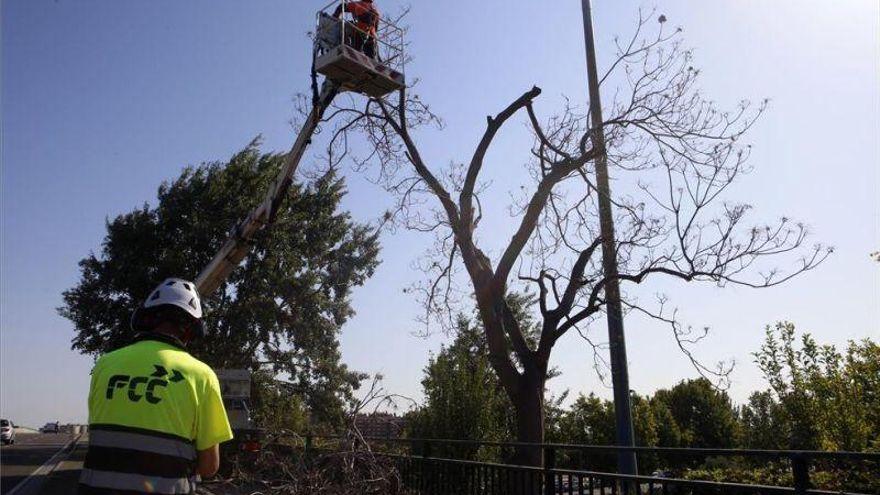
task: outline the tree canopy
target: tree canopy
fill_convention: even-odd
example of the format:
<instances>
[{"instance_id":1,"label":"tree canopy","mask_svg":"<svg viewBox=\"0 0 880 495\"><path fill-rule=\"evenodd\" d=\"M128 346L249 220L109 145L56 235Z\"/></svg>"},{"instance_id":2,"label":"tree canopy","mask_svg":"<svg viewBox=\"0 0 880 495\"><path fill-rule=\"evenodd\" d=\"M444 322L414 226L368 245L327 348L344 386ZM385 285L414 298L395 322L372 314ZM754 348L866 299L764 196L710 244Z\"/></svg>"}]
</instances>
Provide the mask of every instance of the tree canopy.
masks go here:
<instances>
[{"instance_id":1,"label":"tree canopy","mask_svg":"<svg viewBox=\"0 0 880 495\"><path fill-rule=\"evenodd\" d=\"M730 448L736 446L738 434L737 412L726 392L717 389L705 378L683 381L669 390L659 390L654 394L653 401L658 402L668 409L681 433L680 446L685 447Z\"/></svg>"},{"instance_id":2,"label":"tree canopy","mask_svg":"<svg viewBox=\"0 0 880 495\"><path fill-rule=\"evenodd\" d=\"M768 390L754 393L742 412L750 446L757 448L782 448L862 451L880 449L880 346L869 339L849 342L844 353L831 345L819 345L808 332L797 338L794 323L779 321L776 325L767 327L765 342L755 356L756 362L770 386Z\"/></svg>"},{"instance_id":3,"label":"tree canopy","mask_svg":"<svg viewBox=\"0 0 880 495\"><path fill-rule=\"evenodd\" d=\"M408 435L418 438L435 438L501 440L509 439L513 430L512 407L486 357L484 337L481 330L464 316L459 316L456 336L452 343L430 358L423 375L422 386L425 399L424 405L408 415L407 420ZM467 446L464 450L446 453L473 459L478 457L477 449Z\"/></svg>"},{"instance_id":4,"label":"tree canopy","mask_svg":"<svg viewBox=\"0 0 880 495\"><path fill-rule=\"evenodd\" d=\"M302 394L313 414L326 420L338 415L342 405L361 378L341 363L337 337L341 327L353 313L350 301L351 289L364 283L378 264L379 247L375 228L355 222L339 205L345 193L345 183L331 171L313 180L308 186L294 185L270 228L259 235L251 252L223 286L203 302L206 309L207 338L191 346L192 353L214 367L261 369L289 378L292 389ZM95 356L121 346L130 340L129 320L132 310L142 302L152 288L165 277L176 276L192 279L209 262L235 222L244 217L261 199L282 163L283 154L260 152L257 139L226 162L213 162L185 168L178 178L160 185L156 206L145 205L106 222L107 231L99 254L92 253L80 261L81 279L64 293L59 313L76 325L71 348Z\"/></svg>"},{"instance_id":5,"label":"tree canopy","mask_svg":"<svg viewBox=\"0 0 880 495\"><path fill-rule=\"evenodd\" d=\"M423 372L422 388L425 398L423 404L407 416L407 434L413 437L425 438L475 439L499 441L507 441L516 436L516 419L513 406L489 361L486 338L478 319L458 314L453 341L431 357ZM525 330L527 339L534 343L539 333L539 327L527 309L533 298L530 294L513 294L509 295L508 302ZM439 453L470 459L497 460L504 458L506 454L495 449L439 445ZM549 424L555 424L561 411L558 404L564 399L564 395L546 403L544 412ZM551 369L550 376L557 376L557 372Z\"/></svg>"}]
</instances>

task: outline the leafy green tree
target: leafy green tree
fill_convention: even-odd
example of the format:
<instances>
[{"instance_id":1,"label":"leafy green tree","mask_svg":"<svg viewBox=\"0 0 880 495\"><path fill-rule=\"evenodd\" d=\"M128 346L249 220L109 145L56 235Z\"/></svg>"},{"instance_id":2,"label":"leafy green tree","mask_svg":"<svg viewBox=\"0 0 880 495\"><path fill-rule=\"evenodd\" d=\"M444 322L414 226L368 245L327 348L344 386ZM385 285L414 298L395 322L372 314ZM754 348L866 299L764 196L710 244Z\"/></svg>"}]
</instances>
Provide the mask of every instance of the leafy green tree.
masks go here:
<instances>
[{"instance_id":1,"label":"leafy green tree","mask_svg":"<svg viewBox=\"0 0 880 495\"><path fill-rule=\"evenodd\" d=\"M573 443L593 445L613 445L615 441L615 421L613 404L609 401L597 397L593 392L586 396L580 394L574 402L567 413L559 422L559 436L567 443ZM601 471L613 470L616 463L615 456L600 453L586 452L564 452L564 458L563 465Z\"/></svg>"},{"instance_id":2,"label":"leafy green tree","mask_svg":"<svg viewBox=\"0 0 880 495\"><path fill-rule=\"evenodd\" d=\"M867 451L880 449L880 346L869 339L848 343L844 353L829 345L820 345L807 333L798 336L792 323L780 322L773 326L768 326L765 341L754 357L770 386L768 390L754 392L740 411L741 447L772 449L805 449ZM876 462L843 463L824 460L814 460L811 464L811 481L818 489L864 493L880 493L880 484ZM707 462L699 469L684 473L685 477L766 484L791 483L791 470L787 463L758 463L755 459L736 462Z\"/></svg>"},{"instance_id":3,"label":"leafy green tree","mask_svg":"<svg viewBox=\"0 0 880 495\"><path fill-rule=\"evenodd\" d=\"M853 442L853 448L863 447L875 451L880 451L880 345L869 339L864 339L858 342L849 342L845 358L843 379L838 381L838 390L845 390L852 386L852 391L848 394L856 397L861 405L858 416L861 426L858 430L865 435L864 444Z\"/></svg>"},{"instance_id":4,"label":"leafy green tree","mask_svg":"<svg viewBox=\"0 0 880 495\"><path fill-rule=\"evenodd\" d=\"M592 393L587 396L582 395L577 398L570 408L558 421L558 432L554 435L558 441L565 443L575 443L591 445L612 445L616 444L614 406L611 401L603 400ZM659 429L652 407L651 401L647 398L635 395L633 399L633 422L636 444L640 446L657 446ZM572 467L583 467L599 470L614 470L616 465L616 456L599 453L582 454L574 452L563 452L564 463ZM643 463L642 469L651 469L656 463L654 456L641 456L639 461Z\"/></svg>"},{"instance_id":5,"label":"leafy green tree","mask_svg":"<svg viewBox=\"0 0 880 495\"><path fill-rule=\"evenodd\" d=\"M509 401L503 391L483 349L485 345L482 332L467 318L461 315L457 319L457 334L452 343L430 359L425 369L422 384L425 397L424 405L409 415L407 422L408 435L415 438L442 438L496 441L510 440L513 420ZM482 451L470 446L452 448L447 445L437 445L431 453L453 455L468 459L491 458L493 453Z\"/></svg>"},{"instance_id":6,"label":"leafy green tree","mask_svg":"<svg viewBox=\"0 0 880 495\"><path fill-rule=\"evenodd\" d=\"M271 372L261 371L253 374L253 390L252 403L255 423L268 431L280 433L284 431L301 432L305 431L310 427L309 414L303 399L287 382L277 380Z\"/></svg>"},{"instance_id":7,"label":"leafy green tree","mask_svg":"<svg viewBox=\"0 0 880 495\"><path fill-rule=\"evenodd\" d=\"M458 315L456 322L454 339L448 346L444 346L436 356L432 356L424 370L422 384L425 400L422 406L408 415L407 434L414 438L440 438L497 441L509 441L516 436L516 418L512 404L490 363L485 333L479 324L463 315ZM461 458L491 460L507 459L509 453L495 448L450 447L437 445L431 454L445 454ZM512 294L507 301L526 332L526 339L535 339L539 329L526 309L531 302L531 294ZM564 413L560 403L566 398L565 394L544 402L544 414L547 419L547 426L555 431ZM552 369L549 376L558 376Z\"/></svg>"},{"instance_id":8,"label":"leafy green tree","mask_svg":"<svg viewBox=\"0 0 880 495\"><path fill-rule=\"evenodd\" d=\"M636 395L632 396L633 422L636 445L644 446L683 447L687 446L730 447L735 445L738 429L736 412L726 394L717 390L705 379L683 381L671 389L659 389L653 397ZM595 445L615 445L615 420L613 403L591 394L579 397L559 422L559 441ZM569 454L566 461L570 466L601 470L615 470L617 461L614 456L594 453L589 455ZM666 467L679 466L683 462L692 460L673 456L642 453L639 457L640 471L648 473L661 466Z\"/></svg>"},{"instance_id":9,"label":"leafy green tree","mask_svg":"<svg viewBox=\"0 0 880 495\"><path fill-rule=\"evenodd\" d=\"M664 402L656 398L652 397L650 400L651 409L657 429L657 445L665 447L681 447L684 443L684 435L676 421L668 405Z\"/></svg>"},{"instance_id":10,"label":"leafy green tree","mask_svg":"<svg viewBox=\"0 0 880 495\"><path fill-rule=\"evenodd\" d=\"M784 429L784 420L781 416L782 412L771 391L758 391L751 395L747 404L741 408L742 440L742 446L750 448L765 449L781 449L787 446L781 433Z\"/></svg>"},{"instance_id":11,"label":"leafy green tree","mask_svg":"<svg viewBox=\"0 0 880 495\"><path fill-rule=\"evenodd\" d=\"M378 263L377 233L369 227L355 222L339 207L346 190L342 179L329 172L306 187L295 184L269 230L258 237L251 252L220 289L206 299L208 338L192 346L191 352L214 367L261 369L290 375L293 390L301 395L317 420L339 420L343 405L362 378L341 363L337 337L341 327L352 314L350 295L352 288L364 283ZM145 205L108 222L100 254L91 254L79 262L82 277L76 285L64 293L59 313L76 325L72 348L94 356L128 343L131 336L128 323L131 313L158 281L170 276L194 277L226 239L230 227L246 215L261 199L281 166L283 154L260 154L257 139L225 163L213 162L186 168L177 179L159 186L157 206Z\"/></svg>"},{"instance_id":12,"label":"leafy green tree","mask_svg":"<svg viewBox=\"0 0 880 495\"><path fill-rule=\"evenodd\" d=\"M694 447L725 448L737 445L739 430L737 412L726 392L718 390L705 378L685 380L668 390L657 390L653 399L666 405L681 433L681 446Z\"/></svg>"},{"instance_id":13,"label":"leafy green tree","mask_svg":"<svg viewBox=\"0 0 880 495\"><path fill-rule=\"evenodd\" d=\"M651 403L650 398L636 395L632 396L632 413L636 446L654 446L658 445L659 439L659 427Z\"/></svg>"},{"instance_id":14,"label":"leafy green tree","mask_svg":"<svg viewBox=\"0 0 880 495\"><path fill-rule=\"evenodd\" d=\"M775 410L773 427L783 447L798 449L859 450L880 448L880 380L880 347L868 338L858 342L850 341L845 354L841 354L833 345L818 345L808 332L797 339L794 325L789 322L778 322L774 327L767 326L765 342L754 357L770 386L761 403L748 405L742 414L750 419L764 415L762 409ZM749 438L761 437L762 421L756 425L746 422Z\"/></svg>"},{"instance_id":15,"label":"leafy green tree","mask_svg":"<svg viewBox=\"0 0 880 495\"><path fill-rule=\"evenodd\" d=\"M560 428L563 437L574 443L579 443L593 445L611 445L615 444L614 423L614 411L612 402L600 398L591 392L588 396L580 395L572 405L568 415L561 421Z\"/></svg>"},{"instance_id":16,"label":"leafy green tree","mask_svg":"<svg viewBox=\"0 0 880 495\"><path fill-rule=\"evenodd\" d=\"M656 416L649 397L644 397L637 395L632 395L632 415L635 444L638 446L657 446L659 441L659 433L660 427L657 422ZM642 453L638 455L639 469L643 472L651 473L657 466L659 458L655 453Z\"/></svg>"}]
</instances>

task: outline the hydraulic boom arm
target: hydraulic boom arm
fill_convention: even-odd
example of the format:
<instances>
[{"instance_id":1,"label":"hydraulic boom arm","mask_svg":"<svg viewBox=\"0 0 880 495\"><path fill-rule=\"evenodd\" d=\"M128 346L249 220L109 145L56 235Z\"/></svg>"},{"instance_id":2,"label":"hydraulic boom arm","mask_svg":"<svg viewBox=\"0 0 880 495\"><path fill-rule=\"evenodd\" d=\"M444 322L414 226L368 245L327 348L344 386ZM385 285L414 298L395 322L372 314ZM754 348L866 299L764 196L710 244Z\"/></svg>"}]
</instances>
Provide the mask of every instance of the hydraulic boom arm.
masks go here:
<instances>
[{"instance_id":1,"label":"hydraulic boom arm","mask_svg":"<svg viewBox=\"0 0 880 495\"><path fill-rule=\"evenodd\" d=\"M244 219L235 226L228 239L211 261L199 274L195 281L198 291L203 298L219 287L244 258L250 249L254 235L264 226L272 221L289 189L298 166L306 148L311 143L311 138L325 111L336 95L338 90L337 85L325 80L318 97L293 146L287 155L282 168L274 183L269 189L263 201Z\"/></svg>"}]
</instances>

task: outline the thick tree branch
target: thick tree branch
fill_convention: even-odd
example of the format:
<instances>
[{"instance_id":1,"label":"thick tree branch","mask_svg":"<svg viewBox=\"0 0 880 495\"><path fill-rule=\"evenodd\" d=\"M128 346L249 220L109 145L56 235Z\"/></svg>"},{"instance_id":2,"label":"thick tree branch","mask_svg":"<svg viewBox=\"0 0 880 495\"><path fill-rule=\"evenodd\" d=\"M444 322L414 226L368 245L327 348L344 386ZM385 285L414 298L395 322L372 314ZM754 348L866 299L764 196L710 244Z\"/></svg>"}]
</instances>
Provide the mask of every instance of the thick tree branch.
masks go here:
<instances>
[{"instance_id":1,"label":"thick tree branch","mask_svg":"<svg viewBox=\"0 0 880 495\"><path fill-rule=\"evenodd\" d=\"M386 120L392 127L405 144L407 157L417 173L428 185L439 200L446 212L451 226L457 234L460 230L461 225L458 212L455 204L451 199L450 195L447 191L426 165L422 159L418 148L413 141L407 129L401 126L390 113L384 103L378 102L382 110Z\"/></svg>"},{"instance_id":2,"label":"thick tree branch","mask_svg":"<svg viewBox=\"0 0 880 495\"><path fill-rule=\"evenodd\" d=\"M462 227L469 233L472 227L472 198L477 179L483 164L486 153L497 132L510 117L523 107L529 105L532 100L541 94L541 89L536 86L527 91L494 117L487 117L487 127L470 161L460 195L459 203L462 217Z\"/></svg>"},{"instance_id":3,"label":"thick tree branch","mask_svg":"<svg viewBox=\"0 0 880 495\"><path fill-rule=\"evenodd\" d=\"M503 291L506 287L506 281L513 266L537 226L539 217L542 214L555 185L594 157L592 151L586 155L573 160L568 160L559 165L553 167L550 173L543 177L527 206L519 227L512 237L499 262L494 275L494 282L499 289Z\"/></svg>"}]
</instances>

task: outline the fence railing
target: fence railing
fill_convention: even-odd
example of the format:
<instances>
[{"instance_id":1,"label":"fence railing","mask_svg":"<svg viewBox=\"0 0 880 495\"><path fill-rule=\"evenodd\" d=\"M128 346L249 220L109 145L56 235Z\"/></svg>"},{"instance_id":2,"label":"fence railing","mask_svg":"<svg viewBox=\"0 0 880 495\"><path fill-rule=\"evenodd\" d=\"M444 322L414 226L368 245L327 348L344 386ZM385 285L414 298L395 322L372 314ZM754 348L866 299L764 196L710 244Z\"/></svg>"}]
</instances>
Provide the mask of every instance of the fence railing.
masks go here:
<instances>
[{"instance_id":1,"label":"fence railing","mask_svg":"<svg viewBox=\"0 0 880 495\"><path fill-rule=\"evenodd\" d=\"M365 442L374 453L393 460L406 487L418 494L480 494L609 495L644 494L654 495L747 493L752 494L880 494L880 453L859 452L694 448L624 447L553 443L532 443L459 440L306 435L305 448L314 449L318 442L331 451L335 441ZM766 484L685 478L679 476L687 469L676 471L656 470L650 474L628 475L592 469L590 464L600 456L614 457L621 451L635 451L641 461L649 456L682 466L698 466L707 459L738 459L747 466L758 468L772 464L788 473L772 484ZM841 481L832 491L817 488L811 475L828 472L837 473L867 473L874 481ZM514 451L532 448L540 451L543 467L507 464L503 459ZM496 461L484 460L490 450L495 450ZM461 458L457 453L472 457L483 456L483 460Z\"/></svg>"}]
</instances>

